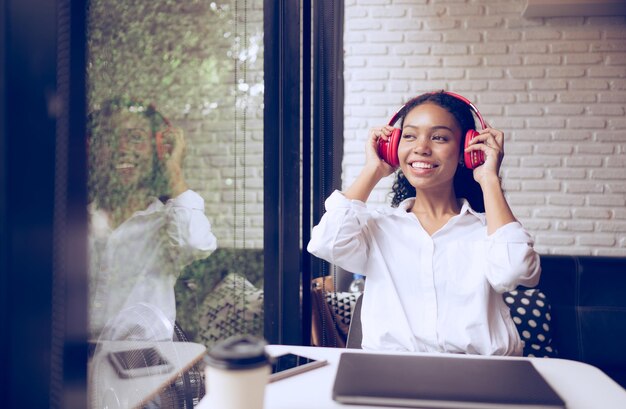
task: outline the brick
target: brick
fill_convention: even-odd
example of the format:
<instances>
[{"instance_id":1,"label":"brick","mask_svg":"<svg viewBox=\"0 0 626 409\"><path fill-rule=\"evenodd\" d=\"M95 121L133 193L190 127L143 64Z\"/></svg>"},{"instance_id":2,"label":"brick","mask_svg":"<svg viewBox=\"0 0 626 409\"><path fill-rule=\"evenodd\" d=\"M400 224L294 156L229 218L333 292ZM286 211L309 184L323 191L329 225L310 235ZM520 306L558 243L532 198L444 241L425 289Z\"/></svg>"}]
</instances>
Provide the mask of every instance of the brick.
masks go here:
<instances>
[{"instance_id":1,"label":"brick","mask_svg":"<svg viewBox=\"0 0 626 409\"><path fill-rule=\"evenodd\" d=\"M606 160L606 166L609 167L613 167L626 168L626 155L622 155L620 156L615 156L607 157Z\"/></svg>"},{"instance_id":2,"label":"brick","mask_svg":"<svg viewBox=\"0 0 626 409\"><path fill-rule=\"evenodd\" d=\"M511 68L507 70L511 78L544 78L546 73L545 69L542 67L528 67L524 66L524 67L515 68Z\"/></svg>"},{"instance_id":3,"label":"brick","mask_svg":"<svg viewBox=\"0 0 626 409\"><path fill-rule=\"evenodd\" d=\"M484 15L485 10L483 6L479 5L456 5L453 7L448 7L448 14L451 16L459 16L466 17L470 19L475 16L479 16Z\"/></svg>"},{"instance_id":4,"label":"brick","mask_svg":"<svg viewBox=\"0 0 626 409\"><path fill-rule=\"evenodd\" d=\"M501 43L485 43L483 44L473 44L471 48L472 50L472 54L484 56L496 54L507 54L508 51L507 44Z\"/></svg>"},{"instance_id":5,"label":"brick","mask_svg":"<svg viewBox=\"0 0 626 409\"><path fill-rule=\"evenodd\" d=\"M572 90L604 90L609 89L609 84L607 80L603 80L589 79L583 78L585 79L574 79L569 81L569 88Z\"/></svg>"},{"instance_id":6,"label":"brick","mask_svg":"<svg viewBox=\"0 0 626 409\"><path fill-rule=\"evenodd\" d=\"M593 222L585 221L559 221L556 225L557 230L560 231L586 232L594 232L595 227Z\"/></svg>"},{"instance_id":7,"label":"brick","mask_svg":"<svg viewBox=\"0 0 626 409\"><path fill-rule=\"evenodd\" d=\"M620 207L624 207L626 204L626 199L624 195L616 195L605 194L601 195L592 195L588 196L588 204L591 206L597 206Z\"/></svg>"},{"instance_id":8,"label":"brick","mask_svg":"<svg viewBox=\"0 0 626 409\"><path fill-rule=\"evenodd\" d=\"M377 70L369 69L365 70L354 72L353 76L354 80L361 81L381 81L389 79L389 70Z\"/></svg>"},{"instance_id":9,"label":"brick","mask_svg":"<svg viewBox=\"0 0 626 409\"><path fill-rule=\"evenodd\" d=\"M426 17L440 17L444 15L446 11L445 6L437 5L425 5L423 6L414 6L409 8L409 12L412 17L417 17L421 18Z\"/></svg>"},{"instance_id":10,"label":"brick","mask_svg":"<svg viewBox=\"0 0 626 409\"><path fill-rule=\"evenodd\" d=\"M577 78L584 77L586 72L584 68L578 67L557 67L555 68L547 68L546 73L548 78Z\"/></svg>"},{"instance_id":11,"label":"brick","mask_svg":"<svg viewBox=\"0 0 626 409\"><path fill-rule=\"evenodd\" d=\"M559 94L559 101L563 103L592 103L597 101L597 94L589 92L578 92L567 91L569 92Z\"/></svg>"},{"instance_id":12,"label":"brick","mask_svg":"<svg viewBox=\"0 0 626 409\"><path fill-rule=\"evenodd\" d=\"M584 205L586 199L586 195L574 195L570 194L564 195L557 195L551 194L548 198L547 202L549 205L562 206L580 206Z\"/></svg>"},{"instance_id":13,"label":"brick","mask_svg":"<svg viewBox=\"0 0 626 409\"><path fill-rule=\"evenodd\" d=\"M597 132L596 137L597 141L602 142L611 142L615 143L626 142L626 133L619 131L600 131L602 132Z\"/></svg>"},{"instance_id":14,"label":"brick","mask_svg":"<svg viewBox=\"0 0 626 409\"><path fill-rule=\"evenodd\" d=\"M614 235L610 235L594 233L593 235L581 235L578 240L579 244L586 246L601 246L608 247L613 246L616 242Z\"/></svg>"},{"instance_id":15,"label":"brick","mask_svg":"<svg viewBox=\"0 0 626 409\"><path fill-rule=\"evenodd\" d=\"M503 42L517 41L521 38L522 34L518 31L508 30L489 30L484 33L485 42Z\"/></svg>"},{"instance_id":16,"label":"brick","mask_svg":"<svg viewBox=\"0 0 626 409\"><path fill-rule=\"evenodd\" d=\"M493 80L489 82L489 89L496 91L521 91L526 89L526 82L519 80L506 80Z\"/></svg>"},{"instance_id":17,"label":"brick","mask_svg":"<svg viewBox=\"0 0 626 409\"><path fill-rule=\"evenodd\" d=\"M600 256L617 257L622 257L626 256L626 248L624 249L612 248L601 248L603 249L599 249L595 250L594 255Z\"/></svg>"},{"instance_id":18,"label":"brick","mask_svg":"<svg viewBox=\"0 0 626 409\"><path fill-rule=\"evenodd\" d=\"M549 102L553 102L557 100L557 94L554 92L536 91L529 95L519 95L517 99L521 102L535 102L544 104Z\"/></svg>"},{"instance_id":19,"label":"brick","mask_svg":"<svg viewBox=\"0 0 626 409\"><path fill-rule=\"evenodd\" d=\"M604 186L595 182L573 182L569 181L564 185L564 189L566 193L602 193L604 190Z\"/></svg>"},{"instance_id":20,"label":"brick","mask_svg":"<svg viewBox=\"0 0 626 409\"><path fill-rule=\"evenodd\" d=\"M432 46L432 55L453 55L468 54L468 45L456 44L453 45L449 44L440 44L442 45L437 44Z\"/></svg>"},{"instance_id":21,"label":"brick","mask_svg":"<svg viewBox=\"0 0 626 409\"><path fill-rule=\"evenodd\" d=\"M539 54L537 55L525 55L523 58L524 66L538 65L543 66L556 65L560 65L563 57L559 55L545 54Z\"/></svg>"},{"instance_id":22,"label":"brick","mask_svg":"<svg viewBox=\"0 0 626 409\"><path fill-rule=\"evenodd\" d=\"M470 79L466 79L462 81L451 81L449 84L449 88L454 90L458 92L475 91L483 91L488 89L489 85L488 81L481 81Z\"/></svg>"},{"instance_id":23,"label":"brick","mask_svg":"<svg viewBox=\"0 0 626 409\"><path fill-rule=\"evenodd\" d=\"M528 88L531 90L562 90L567 88L567 82L562 79L553 79L547 80L533 79L528 82Z\"/></svg>"},{"instance_id":24,"label":"brick","mask_svg":"<svg viewBox=\"0 0 626 409\"><path fill-rule=\"evenodd\" d=\"M563 156L563 155L567 156L571 154L575 148L570 144L559 143L555 142L550 143L543 143L535 145L537 152L544 155L558 155Z\"/></svg>"},{"instance_id":25,"label":"brick","mask_svg":"<svg viewBox=\"0 0 626 409\"><path fill-rule=\"evenodd\" d=\"M505 22L503 18L499 16L495 17L488 16L486 17L476 16L466 20L465 21L466 28L471 29L483 29L481 30L496 28L502 28Z\"/></svg>"},{"instance_id":26,"label":"brick","mask_svg":"<svg viewBox=\"0 0 626 409\"><path fill-rule=\"evenodd\" d=\"M596 169L591 172L590 178L594 180L622 180L620 181L626 180L626 169Z\"/></svg>"},{"instance_id":27,"label":"brick","mask_svg":"<svg viewBox=\"0 0 626 409\"><path fill-rule=\"evenodd\" d=\"M523 10L524 6L521 2L508 2L504 3L498 2L497 3L486 5L486 14L499 16L508 14L512 14L516 16L520 15Z\"/></svg>"},{"instance_id":28,"label":"brick","mask_svg":"<svg viewBox=\"0 0 626 409\"><path fill-rule=\"evenodd\" d=\"M550 45L550 53L559 53L563 54L570 53L584 53L589 51L589 47L586 42L558 42Z\"/></svg>"},{"instance_id":29,"label":"brick","mask_svg":"<svg viewBox=\"0 0 626 409\"><path fill-rule=\"evenodd\" d=\"M563 56L565 65L590 65L597 64L602 62L604 58L602 54L571 54Z\"/></svg>"},{"instance_id":30,"label":"brick","mask_svg":"<svg viewBox=\"0 0 626 409\"><path fill-rule=\"evenodd\" d=\"M455 19L447 18L438 18L434 19L426 19L424 22L424 30L448 30L458 28L460 24L459 20Z\"/></svg>"},{"instance_id":31,"label":"brick","mask_svg":"<svg viewBox=\"0 0 626 409\"><path fill-rule=\"evenodd\" d=\"M486 55L484 58L486 66L492 67L497 66L504 66L508 67L512 66L521 65L523 60L521 56L513 55Z\"/></svg>"},{"instance_id":32,"label":"brick","mask_svg":"<svg viewBox=\"0 0 626 409\"><path fill-rule=\"evenodd\" d=\"M525 31L523 36L524 40L528 41L539 40L557 40L561 38L561 31L553 29L538 29L534 30ZM548 41L545 42L548 43Z\"/></svg>"},{"instance_id":33,"label":"brick","mask_svg":"<svg viewBox=\"0 0 626 409\"><path fill-rule=\"evenodd\" d=\"M601 41L603 42L590 43L590 52L622 52L626 51L626 43L623 41Z\"/></svg>"},{"instance_id":34,"label":"brick","mask_svg":"<svg viewBox=\"0 0 626 409\"><path fill-rule=\"evenodd\" d=\"M461 79L465 77L465 70L461 68L442 68L440 69L431 69L427 70L427 77L431 79Z\"/></svg>"},{"instance_id":35,"label":"brick","mask_svg":"<svg viewBox=\"0 0 626 409\"><path fill-rule=\"evenodd\" d=\"M546 220L526 219L522 219L521 222L524 227L529 231L542 231L549 230L551 224L550 221ZM516 212L513 213L517 214Z\"/></svg>"},{"instance_id":36,"label":"brick","mask_svg":"<svg viewBox=\"0 0 626 409\"><path fill-rule=\"evenodd\" d=\"M448 32L443 35L443 41L446 43L470 43L481 42L482 38L481 33L477 31L460 30L458 31L454 31Z\"/></svg>"},{"instance_id":37,"label":"brick","mask_svg":"<svg viewBox=\"0 0 626 409\"><path fill-rule=\"evenodd\" d=\"M564 40L599 40L602 34L600 30L581 29L579 30L564 30L562 35Z\"/></svg>"},{"instance_id":38,"label":"brick","mask_svg":"<svg viewBox=\"0 0 626 409\"><path fill-rule=\"evenodd\" d=\"M418 31L422 29L422 21L414 19L391 19L390 21L385 23L385 30L382 32L389 31L389 32L400 31L404 32L411 31Z\"/></svg>"},{"instance_id":39,"label":"brick","mask_svg":"<svg viewBox=\"0 0 626 409\"><path fill-rule=\"evenodd\" d=\"M603 157L597 157L591 156L585 155L587 156L579 156L569 157L565 159L565 165L569 167L582 167L586 168L595 167L597 168L602 166L603 162Z\"/></svg>"},{"instance_id":40,"label":"brick","mask_svg":"<svg viewBox=\"0 0 626 409\"><path fill-rule=\"evenodd\" d=\"M611 105L593 105L588 107L588 110L591 115L598 116L625 116L625 110L623 106Z\"/></svg>"},{"instance_id":41,"label":"brick","mask_svg":"<svg viewBox=\"0 0 626 409\"><path fill-rule=\"evenodd\" d=\"M622 233L626 233L626 222L620 222L613 220L609 222L597 222L597 230L603 232Z\"/></svg>"},{"instance_id":42,"label":"brick","mask_svg":"<svg viewBox=\"0 0 626 409\"><path fill-rule=\"evenodd\" d=\"M505 108L506 115L515 116L521 116L525 117L534 116L541 116L543 113L541 107L532 105L528 105L514 104L515 105L510 105Z\"/></svg>"},{"instance_id":43,"label":"brick","mask_svg":"<svg viewBox=\"0 0 626 409\"><path fill-rule=\"evenodd\" d=\"M428 45L420 44L408 44L410 45L403 44L398 45L393 45L391 48L392 52L390 53L393 55L425 55L430 53L430 48Z\"/></svg>"},{"instance_id":44,"label":"brick","mask_svg":"<svg viewBox=\"0 0 626 409\"><path fill-rule=\"evenodd\" d=\"M606 120L602 118L593 117L580 117L576 118L568 118L567 121L568 127L574 129L602 129L606 127Z\"/></svg>"},{"instance_id":45,"label":"brick","mask_svg":"<svg viewBox=\"0 0 626 409\"><path fill-rule=\"evenodd\" d=\"M545 181L528 181L522 182L522 191L528 191L535 192L533 191L552 192L556 192L560 190L561 182L557 181L543 180Z\"/></svg>"},{"instance_id":46,"label":"brick","mask_svg":"<svg viewBox=\"0 0 626 409\"><path fill-rule=\"evenodd\" d=\"M606 102L613 103L626 103L626 92L620 92L610 91L608 92L599 92L598 95L598 102L602 102L602 103Z\"/></svg>"},{"instance_id":47,"label":"brick","mask_svg":"<svg viewBox=\"0 0 626 409\"><path fill-rule=\"evenodd\" d=\"M602 219L610 219L611 215L610 211L606 209L579 208L578 209L574 209L573 214L575 219L595 219L599 220Z\"/></svg>"},{"instance_id":48,"label":"brick","mask_svg":"<svg viewBox=\"0 0 626 409\"><path fill-rule=\"evenodd\" d=\"M552 105L546 107L546 114L550 116L554 115L555 116L567 116L582 115L585 111L585 106L579 105Z\"/></svg>"},{"instance_id":49,"label":"brick","mask_svg":"<svg viewBox=\"0 0 626 409\"><path fill-rule=\"evenodd\" d=\"M608 122L608 128L617 130L618 129L626 129L626 118L622 117L620 118L610 118Z\"/></svg>"},{"instance_id":50,"label":"brick","mask_svg":"<svg viewBox=\"0 0 626 409\"><path fill-rule=\"evenodd\" d=\"M524 129L522 130L517 130L512 133L512 139L516 141L545 141L551 139L551 134L549 131L533 130Z\"/></svg>"},{"instance_id":51,"label":"brick","mask_svg":"<svg viewBox=\"0 0 626 409\"><path fill-rule=\"evenodd\" d=\"M518 206L533 206L546 204L544 195L525 194L521 194L517 193L515 194L510 194L507 199L509 204L513 206L513 205Z\"/></svg>"},{"instance_id":52,"label":"brick","mask_svg":"<svg viewBox=\"0 0 626 409\"><path fill-rule=\"evenodd\" d=\"M428 43L439 42L443 41L443 33L439 32L422 31L416 32L409 32L405 33L406 41L409 43Z\"/></svg>"},{"instance_id":53,"label":"brick","mask_svg":"<svg viewBox=\"0 0 626 409\"><path fill-rule=\"evenodd\" d=\"M563 246L567 246L575 244L575 238L570 235L556 235L553 233L545 234L536 238L534 242L538 245Z\"/></svg>"},{"instance_id":54,"label":"brick","mask_svg":"<svg viewBox=\"0 0 626 409\"><path fill-rule=\"evenodd\" d=\"M626 67L607 67L598 66L594 67L590 67L587 69L589 77L617 78L622 78L626 77Z\"/></svg>"},{"instance_id":55,"label":"brick","mask_svg":"<svg viewBox=\"0 0 626 409\"><path fill-rule=\"evenodd\" d=\"M369 63L369 67L374 68L390 68L388 69L397 68L403 68L405 64L404 59L394 58L383 58L379 59L372 59ZM361 79L355 77L355 79Z\"/></svg>"},{"instance_id":56,"label":"brick","mask_svg":"<svg viewBox=\"0 0 626 409\"><path fill-rule=\"evenodd\" d=\"M564 180L568 181L573 180L579 180L586 179L587 173L585 169L549 169L549 175L554 179Z\"/></svg>"},{"instance_id":57,"label":"brick","mask_svg":"<svg viewBox=\"0 0 626 409\"><path fill-rule=\"evenodd\" d=\"M626 65L626 54L611 54L606 57L606 64L610 66L617 65ZM598 55L599 58L602 55Z\"/></svg>"},{"instance_id":58,"label":"brick","mask_svg":"<svg viewBox=\"0 0 626 409\"><path fill-rule=\"evenodd\" d=\"M564 128L566 121L561 118L557 118L546 117L542 118L528 118L527 121L529 128L538 129L553 129Z\"/></svg>"},{"instance_id":59,"label":"brick","mask_svg":"<svg viewBox=\"0 0 626 409\"><path fill-rule=\"evenodd\" d=\"M506 173L506 177L512 179L521 179L526 180L539 179L543 179L545 175L543 169L533 168L531 169L523 168L521 169L509 169Z\"/></svg>"},{"instance_id":60,"label":"brick","mask_svg":"<svg viewBox=\"0 0 626 409\"><path fill-rule=\"evenodd\" d=\"M480 66L482 62L482 58L477 56L466 55L458 57L454 56L447 56L442 58L443 66L450 67L465 67L463 68ZM502 69L487 69L482 67L474 70L468 70L468 72L475 71L482 71L491 72L497 79L502 77ZM496 73L499 71L501 75L498 77ZM490 78L488 77L479 77L482 78Z\"/></svg>"},{"instance_id":61,"label":"brick","mask_svg":"<svg viewBox=\"0 0 626 409\"><path fill-rule=\"evenodd\" d=\"M614 145L602 144L587 145L583 144L576 146L576 152L579 154L594 154L607 155L611 154L615 152Z\"/></svg>"}]
</instances>

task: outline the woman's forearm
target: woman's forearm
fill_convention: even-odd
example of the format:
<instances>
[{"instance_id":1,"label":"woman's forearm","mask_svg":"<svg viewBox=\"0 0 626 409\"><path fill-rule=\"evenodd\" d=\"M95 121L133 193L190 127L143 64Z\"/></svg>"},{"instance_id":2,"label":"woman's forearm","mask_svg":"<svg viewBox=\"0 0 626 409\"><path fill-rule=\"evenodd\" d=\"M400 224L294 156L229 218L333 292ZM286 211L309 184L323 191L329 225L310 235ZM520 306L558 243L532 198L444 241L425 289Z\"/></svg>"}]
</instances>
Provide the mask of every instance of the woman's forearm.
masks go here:
<instances>
[{"instance_id":1,"label":"woman's forearm","mask_svg":"<svg viewBox=\"0 0 626 409\"><path fill-rule=\"evenodd\" d=\"M499 228L509 223L517 221L510 208L502 190L499 178L494 177L486 180L481 183L481 187L483 192L488 230L488 234L492 234Z\"/></svg>"}]
</instances>

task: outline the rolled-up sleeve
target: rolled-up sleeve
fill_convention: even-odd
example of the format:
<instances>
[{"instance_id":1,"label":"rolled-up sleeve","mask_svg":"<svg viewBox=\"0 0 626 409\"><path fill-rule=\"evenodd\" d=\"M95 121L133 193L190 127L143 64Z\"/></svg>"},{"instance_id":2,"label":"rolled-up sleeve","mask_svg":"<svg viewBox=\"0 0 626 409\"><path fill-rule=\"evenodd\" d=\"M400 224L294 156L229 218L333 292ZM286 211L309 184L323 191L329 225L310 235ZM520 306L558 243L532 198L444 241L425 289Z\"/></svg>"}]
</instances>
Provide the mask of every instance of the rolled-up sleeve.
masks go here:
<instances>
[{"instance_id":1,"label":"rolled-up sleeve","mask_svg":"<svg viewBox=\"0 0 626 409\"><path fill-rule=\"evenodd\" d=\"M217 241L212 231L210 222L204 213L204 200L195 192L188 190L177 197L168 201L167 206L167 232L171 245L177 247L179 251L178 256L179 263L185 265L195 260L207 257L217 248Z\"/></svg>"},{"instance_id":2,"label":"rolled-up sleeve","mask_svg":"<svg viewBox=\"0 0 626 409\"><path fill-rule=\"evenodd\" d=\"M533 248L534 242L532 238L519 222L512 222L501 227L487 238L486 253L487 265L487 278L492 287L499 293L513 290L519 285L533 287L538 284L541 272L539 256Z\"/></svg>"},{"instance_id":3,"label":"rolled-up sleeve","mask_svg":"<svg viewBox=\"0 0 626 409\"><path fill-rule=\"evenodd\" d=\"M310 242L308 244L307 249L310 253L331 263L339 266L345 270L363 272L365 268L369 246L368 229L367 224L371 217L365 204L361 201L347 199L340 191L336 191L328 197L325 203L326 212L323 216L318 225L313 228Z\"/></svg>"}]
</instances>

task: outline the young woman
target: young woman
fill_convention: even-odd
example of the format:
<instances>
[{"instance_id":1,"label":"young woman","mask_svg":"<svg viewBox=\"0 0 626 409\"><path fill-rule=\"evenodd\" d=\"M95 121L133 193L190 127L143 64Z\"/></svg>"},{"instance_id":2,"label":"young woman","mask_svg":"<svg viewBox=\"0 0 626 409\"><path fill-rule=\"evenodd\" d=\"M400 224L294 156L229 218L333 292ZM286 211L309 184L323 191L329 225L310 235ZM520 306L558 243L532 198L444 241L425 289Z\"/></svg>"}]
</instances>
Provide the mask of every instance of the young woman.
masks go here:
<instances>
[{"instance_id":1,"label":"young woman","mask_svg":"<svg viewBox=\"0 0 626 409\"><path fill-rule=\"evenodd\" d=\"M106 339L171 339L176 315L174 285L182 269L191 262L208 256L216 249L216 239L211 230L211 225L204 213L204 200L196 192L189 190L182 173L185 145L182 130L174 128L154 107L134 100L120 98L105 102L90 116L89 135L90 255L90 325L92 338Z\"/></svg>"},{"instance_id":2,"label":"young woman","mask_svg":"<svg viewBox=\"0 0 626 409\"><path fill-rule=\"evenodd\" d=\"M498 174L503 157L504 134L488 126L470 141L467 152L481 150L486 161L472 171L462 166L466 131L475 127L470 105L458 95L442 92L420 95L408 102L399 113L402 131L397 151L399 170L393 189L392 209L368 210L365 203L376 184L395 170L377 154L378 139L389 139L392 129L389 125L371 129L366 146L366 162L354 183L344 192L335 191L326 201L326 213L313 231L307 251L347 270L367 276L361 313L364 349L462 353L490 355L521 355L523 346L501 294L520 285L533 286L538 283L540 272L539 255L533 250L533 240L515 218L505 199Z\"/></svg>"}]
</instances>

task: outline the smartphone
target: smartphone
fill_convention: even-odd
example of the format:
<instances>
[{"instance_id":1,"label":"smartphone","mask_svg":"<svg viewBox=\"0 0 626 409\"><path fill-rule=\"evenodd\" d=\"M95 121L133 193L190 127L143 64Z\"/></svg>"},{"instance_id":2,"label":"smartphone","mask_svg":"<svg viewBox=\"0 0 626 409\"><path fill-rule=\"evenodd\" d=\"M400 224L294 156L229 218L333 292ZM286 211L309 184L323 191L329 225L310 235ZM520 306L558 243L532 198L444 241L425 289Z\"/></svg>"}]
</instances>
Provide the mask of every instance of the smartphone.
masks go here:
<instances>
[{"instance_id":1,"label":"smartphone","mask_svg":"<svg viewBox=\"0 0 626 409\"><path fill-rule=\"evenodd\" d=\"M118 375L123 378L132 378L151 375L157 375L170 372L173 368L172 364L163 357L156 348L152 347L146 348L116 351L109 353L109 358Z\"/></svg>"},{"instance_id":2,"label":"smartphone","mask_svg":"<svg viewBox=\"0 0 626 409\"><path fill-rule=\"evenodd\" d=\"M269 382L277 381L278 380L324 366L328 363L326 360L318 360L290 353L289 353L272 358L272 368L269 380Z\"/></svg>"}]
</instances>

